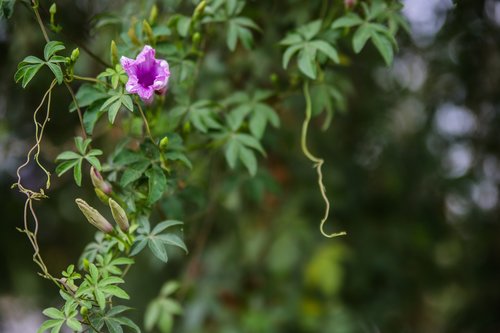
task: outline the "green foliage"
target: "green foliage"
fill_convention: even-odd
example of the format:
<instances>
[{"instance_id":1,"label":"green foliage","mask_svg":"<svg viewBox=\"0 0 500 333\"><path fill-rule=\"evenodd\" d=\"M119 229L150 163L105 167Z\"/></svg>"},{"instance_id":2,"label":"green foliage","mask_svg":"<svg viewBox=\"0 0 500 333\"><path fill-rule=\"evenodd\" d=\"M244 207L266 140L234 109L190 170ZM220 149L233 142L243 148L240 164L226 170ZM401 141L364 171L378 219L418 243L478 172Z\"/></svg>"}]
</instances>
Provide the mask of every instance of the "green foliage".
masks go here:
<instances>
[{"instance_id":1,"label":"green foliage","mask_svg":"<svg viewBox=\"0 0 500 333\"><path fill-rule=\"evenodd\" d=\"M401 4L395 4L397 9L389 11L386 3L380 0L372 1L370 6L363 2L361 5L363 9L364 19L355 13L350 13L334 21L331 26L332 29L349 28L357 27L352 40L352 46L355 53L360 53L369 39L373 44L383 58L387 65L391 65L393 60L395 50L397 50L397 44L394 35L400 25L407 30L407 24L399 12L401 8Z\"/></svg>"},{"instance_id":2,"label":"green foliage","mask_svg":"<svg viewBox=\"0 0 500 333\"><path fill-rule=\"evenodd\" d=\"M335 110L345 111L349 83L343 84L339 66L349 66L350 60L339 54L350 28L355 29L351 42L357 55L370 40L388 65L392 62L396 48L395 34L399 26L406 27L400 15L401 6L379 0L360 2L358 9L333 20L341 5L324 1L321 15L304 12L299 25L288 18L276 18L280 23L261 21L262 25L275 24L278 28L269 34L257 26L254 6L267 9L268 3L257 4L240 0L201 0L193 7L190 2L168 2L145 13L145 6L130 2L112 12L96 16L91 26L110 51L104 58L81 46L91 59L103 66L89 73L102 72L96 76L87 77L78 74L86 64L80 60L79 47L68 58L58 55L68 44L50 40L35 1L32 7L46 41L43 59L29 55L19 65L14 79L25 88L43 66L48 66L55 78L40 105L47 101L47 120L53 85L63 83L72 101L67 110L80 121L81 136L74 137L76 151L65 151L56 156L58 177L73 169L75 184L91 190L106 207L111 203L127 223L126 227L113 227L99 211L88 205L82 211L90 210L105 226L83 250L78 266L69 265L60 279L51 275L41 257L36 240L38 221L34 215L35 231L25 230L35 250L34 260L42 270L44 277L53 281L59 288L64 305L61 309L49 308L43 312L49 319L40 328L39 333L49 330L56 333L65 325L74 331L121 333L125 330L140 332L140 328L128 318L129 308L117 302L129 300L128 288L122 287L127 273L140 252L148 246L148 254L171 266L171 246L189 253L183 238L182 221L188 221L199 256L212 226L199 228L198 221L222 206L229 214L248 204L246 196L258 204L269 203L273 210L279 179L288 179L279 164L272 170L259 170L259 156L267 156L264 149L282 139L266 135L270 128L280 128L282 121L280 115L293 120L293 107L303 108L302 93L305 98L305 120L302 127L301 148L318 172L319 190L327 206L325 216L321 222L321 232L330 238L323 230L329 207L321 170L324 160L313 155L307 148L307 130L312 117L326 112L323 129L329 126ZM157 57L167 59L171 70L167 95L158 88L153 99L144 102L126 91L128 75L119 63L120 56L134 57L147 44L155 48ZM160 293L147 307L144 317L146 331L173 332L175 317L184 311L173 295L180 285L166 282ZM335 294L341 280L337 261L340 251L328 249L313 256L304 282L328 295ZM277 272L299 260L296 239L289 235L273 246L270 271ZM252 308L241 320L238 331L267 332L279 314L268 315ZM259 230L254 237L244 237L240 245L253 254L252 258L233 258L243 263L250 262L266 251L259 249L266 237ZM82 169L84 160L94 167L90 183L82 183ZM55 23L56 4L50 7L50 28L57 35L63 27ZM7 17L12 14L13 2L1 1L2 16ZM25 190L28 195L27 204L44 197L44 193ZM286 248L291 257L283 262L277 257L275 248ZM301 75L290 71L284 74L281 68L288 69L293 58ZM37 163L41 139L36 114L34 119L37 130ZM281 46L285 47L281 57L268 50ZM241 238L248 227L238 223ZM108 120L104 126L98 122L106 112ZM267 218L259 217L266 229ZM130 111L117 116L122 108ZM153 70L143 84L155 75ZM152 227L149 221L161 221ZM296 103L298 92L302 101ZM261 61L263 73L258 73Z\"/></svg>"},{"instance_id":3,"label":"green foliage","mask_svg":"<svg viewBox=\"0 0 500 333\"><path fill-rule=\"evenodd\" d=\"M57 166L56 171L57 175L60 176L73 168L73 171L75 183L79 186L81 186L82 176L82 165L84 160L86 161L98 170L101 170L101 164L97 156L102 155L102 150L90 148L91 139L84 139L81 137L75 137L74 140L77 152L71 151L67 151L63 152L56 157L56 161L62 162Z\"/></svg>"},{"instance_id":4,"label":"green foliage","mask_svg":"<svg viewBox=\"0 0 500 333\"><path fill-rule=\"evenodd\" d=\"M145 218L142 218L140 223L141 225L138 230L138 234L131 249L130 255L135 256L144 249L147 244L151 251L157 258L166 263L168 260L167 249L166 251L167 245L174 246L182 249L187 253L187 248L182 239L177 234L166 232L162 232L166 229L175 226L184 224L180 221L170 220L163 221L159 223L151 230L149 221Z\"/></svg>"},{"instance_id":5,"label":"green foliage","mask_svg":"<svg viewBox=\"0 0 500 333\"><path fill-rule=\"evenodd\" d=\"M144 326L147 331L152 331L156 326L161 333L168 333L172 332L174 320L173 316L182 314L182 308L180 304L169 296L174 293L179 289L179 284L174 281L169 281L164 284L158 296L148 304L144 318Z\"/></svg>"},{"instance_id":6,"label":"green foliage","mask_svg":"<svg viewBox=\"0 0 500 333\"><path fill-rule=\"evenodd\" d=\"M0 19L9 19L12 15L14 11L14 6L16 2L16 0L0 0Z\"/></svg>"},{"instance_id":7,"label":"green foliage","mask_svg":"<svg viewBox=\"0 0 500 333\"><path fill-rule=\"evenodd\" d=\"M43 66L47 66L53 73L58 84L62 84L64 77L60 64L67 64L67 58L55 54L58 52L65 49L63 42L51 41L45 45L44 52L44 60L34 56L28 56L18 65L18 69L14 76L16 82L22 81L22 87L25 88Z\"/></svg>"}]
</instances>

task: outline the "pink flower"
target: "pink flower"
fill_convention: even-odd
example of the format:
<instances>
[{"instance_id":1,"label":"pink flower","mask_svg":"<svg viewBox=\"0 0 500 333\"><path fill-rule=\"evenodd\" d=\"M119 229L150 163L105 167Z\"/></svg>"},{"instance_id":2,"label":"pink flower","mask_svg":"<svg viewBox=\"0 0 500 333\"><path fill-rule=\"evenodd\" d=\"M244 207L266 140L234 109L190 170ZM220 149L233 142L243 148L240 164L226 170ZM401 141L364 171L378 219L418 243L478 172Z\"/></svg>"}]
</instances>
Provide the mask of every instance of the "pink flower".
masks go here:
<instances>
[{"instance_id":1,"label":"pink flower","mask_svg":"<svg viewBox=\"0 0 500 333\"><path fill-rule=\"evenodd\" d=\"M120 60L122 66L129 78L126 87L126 92L138 94L141 99L146 103L150 103L153 101L154 93L161 94L159 95L166 93L168 81L170 75L169 66L166 60L155 58L155 50L147 44L137 56L135 60L122 56Z\"/></svg>"}]
</instances>

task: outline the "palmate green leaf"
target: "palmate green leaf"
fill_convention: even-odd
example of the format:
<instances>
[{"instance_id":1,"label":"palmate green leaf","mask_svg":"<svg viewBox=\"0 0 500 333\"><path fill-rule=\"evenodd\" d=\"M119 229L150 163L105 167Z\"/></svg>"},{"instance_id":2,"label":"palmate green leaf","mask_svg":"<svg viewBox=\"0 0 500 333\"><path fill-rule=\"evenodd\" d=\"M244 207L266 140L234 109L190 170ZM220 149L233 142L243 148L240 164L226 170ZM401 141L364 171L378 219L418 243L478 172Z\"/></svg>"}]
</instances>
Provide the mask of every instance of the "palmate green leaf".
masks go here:
<instances>
[{"instance_id":1,"label":"palmate green leaf","mask_svg":"<svg viewBox=\"0 0 500 333\"><path fill-rule=\"evenodd\" d=\"M141 252L145 247L147 244L148 240L146 237L142 236L138 236L135 240L134 243L131 248L130 255L130 256L134 256Z\"/></svg>"},{"instance_id":2,"label":"palmate green leaf","mask_svg":"<svg viewBox=\"0 0 500 333\"><path fill-rule=\"evenodd\" d=\"M64 313L57 309L53 307L52 307L45 309L42 313L46 316L53 319L65 319L65 317Z\"/></svg>"},{"instance_id":3,"label":"palmate green leaf","mask_svg":"<svg viewBox=\"0 0 500 333\"><path fill-rule=\"evenodd\" d=\"M383 58L387 66L391 65L393 60L394 54L391 42L386 36L381 34L374 31L372 31L371 35L371 39L376 48Z\"/></svg>"},{"instance_id":4,"label":"palmate green leaf","mask_svg":"<svg viewBox=\"0 0 500 333\"><path fill-rule=\"evenodd\" d=\"M227 32L226 43L229 49L233 52L236 48L238 39L240 40L243 45L246 49L251 49L253 42L253 37L252 33L250 29L257 30L261 30L256 23L250 19L245 17L235 17L228 20L227 25Z\"/></svg>"},{"instance_id":5,"label":"palmate green leaf","mask_svg":"<svg viewBox=\"0 0 500 333\"><path fill-rule=\"evenodd\" d=\"M82 156L72 151L66 151L64 152L59 154L56 158L56 160L67 160L76 159L80 159Z\"/></svg>"},{"instance_id":6,"label":"palmate green leaf","mask_svg":"<svg viewBox=\"0 0 500 333\"><path fill-rule=\"evenodd\" d=\"M51 57L57 52L65 49L65 47L63 43L58 41L51 41L47 43L44 48L44 57L46 61L49 61L50 57Z\"/></svg>"},{"instance_id":7,"label":"palmate green leaf","mask_svg":"<svg viewBox=\"0 0 500 333\"><path fill-rule=\"evenodd\" d=\"M89 107L88 107L83 115L83 122L86 133L90 135L92 134L95 126L97 122L100 118L106 111L105 110L101 110L101 106L100 105L96 103L97 104L93 104Z\"/></svg>"},{"instance_id":8,"label":"palmate green leaf","mask_svg":"<svg viewBox=\"0 0 500 333\"><path fill-rule=\"evenodd\" d=\"M264 133L268 122L274 127L276 128L280 126L280 120L276 112L271 107L266 104L258 103L255 107L254 111L250 119L249 125L250 131L255 138L261 139Z\"/></svg>"},{"instance_id":9,"label":"palmate green leaf","mask_svg":"<svg viewBox=\"0 0 500 333\"><path fill-rule=\"evenodd\" d=\"M148 246L152 252L157 258L166 263L168 262L168 256L165 247L164 243L159 239L155 238L148 240Z\"/></svg>"},{"instance_id":10,"label":"palmate green leaf","mask_svg":"<svg viewBox=\"0 0 500 333\"><path fill-rule=\"evenodd\" d=\"M372 29L369 23L365 23L358 28L354 34L352 44L353 42L353 48L355 53L360 53L363 48L370 37L372 32Z\"/></svg>"},{"instance_id":11,"label":"palmate green leaf","mask_svg":"<svg viewBox=\"0 0 500 333\"><path fill-rule=\"evenodd\" d=\"M182 221L174 220L166 220L161 222L156 225L151 233L151 235L156 235L160 233L164 230L173 226L182 225L183 223Z\"/></svg>"},{"instance_id":12,"label":"palmate green leaf","mask_svg":"<svg viewBox=\"0 0 500 333\"><path fill-rule=\"evenodd\" d=\"M111 124L114 124L114 122L118 113L118 112L120 109L122 104L120 100L117 100L109 107L108 112L108 119Z\"/></svg>"},{"instance_id":13,"label":"palmate green leaf","mask_svg":"<svg viewBox=\"0 0 500 333\"><path fill-rule=\"evenodd\" d=\"M182 249L186 252L187 255L188 251L188 250L184 242L178 235L174 234L161 234L155 238L159 239L166 244L178 247Z\"/></svg>"},{"instance_id":14,"label":"palmate green leaf","mask_svg":"<svg viewBox=\"0 0 500 333\"><path fill-rule=\"evenodd\" d=\"M100 90L93 85L87 84L83 84L76 93L75 98L80 108L87 107L98 101L108 98L108 94ZM72 102L69 107L70 112L77 110L76 106L74 102Z\"/></svg>"},{"instance_id":15,"label":"palmate green leaf","mask_svg":"<svg viewBox=\"0 0 500 333\"><path fill-rule=\"evenodd\" d=\"M120 180L120 184L123 188L124 187L128 185L142 177L150 165L150 161L146 160L140 160L140 161L130 164L125 170Z\"/></svg>"},{"instance_id":16,"label":"palmate green leaf","mask_svg":"<svg viewBox=\"0 0 500 333\"><path fill-rule=\"evenodd\" d=\"M80 158L74 166L74 177L75 183L79 186L81 186L82 174L82 159L81 160Z\"/></svg>"},{"instance_id":17,"label":"palmate green leaf","mask_svg":"<svg viewBox=\"0 0 500 333\"><path fill-rule=\"evenodd\" d=\"M119 298L124 299L130 299L130 296L122 289L117 286L113 285L109 285L101 288L99 289L103 292L107 294L112 295Z\"/></svg>"},{"instance_id":18,"label":"palmate green leaf","mask_svg":"<svg viewBox=\"0 0 500 333\"><path fill-rule=\"evenodd\" d=\"M25 64L21 63L19 67L14 76L16 82L18 82L22 79L22 87L25 88L28 84L42 67L43 67L43 64Z\"/></svg>"},{"instance_id":19,"label":"palmate green leaf","mask_svg":"<svg viewBox=\"0 0 500 333\"><path fill-rule=\"evenodd\" d=\"M316 36L319 32L321 29L322 24L322 20L316 20L314 21L309 23L302 26L297 29L297 32L304 37L305 40L310 40Z\"/></svg>"},{"instance_id":20,"label":"palmate green leaf","mask_svg":"<svg viewBox=\"0 0 500 333\"><path fill-rule=\"evenodd\" d=\"M363 24L364 20L356 14L354 13L349 13L345 15L334 21L331 26L332 29L345 28L351 27Z\"/></svg>"},{"instance_id":21,"label":"palmate green leaf","mask_svg":"<svg viewBox=\"0 0 500 333\"><path fill-rule=\"evenodd\" d=\"M287 69L289 62L292 56L304 47L303 46L302 44L297 44L291 46L286 49L283 55L283 58L282 65L284 69Z\"/></svg>"},{"instance_id":22,"label":"palmate green leaf","mask_svg":"<svg viewBox=\"0 0 500 333\"><path fill-rule=\"evenodd\" d=\"M161 315L161 311L162 309L159 300L155 300L151 302L150 302L147 307L145 312L144 319L144 326L146 330L147 331L151 331L154 327L158 321Z\"/></svg>"},{"instance_id":23,"label":"palmate green leaf","mask_svg":"<svg viewBox=\"0 0 500 333\"><path fill-rule=\"evenodd\" d=\"M316 48L310 47L306 47L299 52L298 59L298 66L302 73L314 80L316 79L316 71L317 73L315 57L316 59Z\"/></svg>"},{"instance_id":24,"label":"palmate green leaf","mask_svg":"<svg viewBox=\"0 0 500 333\"><path fill-rule=\"evenodd\" d=\"M255 155L252 150L249 149L245 147L240 147L239 151L239 155L240 159L249 172L251 176L255 176L255 175L257 171L257 161Z\"/></svg>"},{"instance_id":25,"label":"palmate green leaf","mask_svg":"<svg viewBox=\"0 0 500 333\"><path fill-rule=\"evenodd\" d=\"M234 140L230 140L226 146L225 151L225 157L227 162L231 169L235 169L239 154L239 150L241 146L241 145L238 141Z\"/></svg>"},{"instance_id":26,"label":"palmate green leaf","mask_svg":"<svg viewBox=\"0 0 500 333\"><path fill-rule=\"evenodd\" d=\"M59 65L51 62L47 62L46 64L55 76L56 79L59 85L60 84L63 82L63 73Z\"/></svg>"},{"instance_id":27,"label":"palmate green leaf","mask_svg":"<svg viewBox=\"0 0 500 333\"><path fill-rule=\"evenodd\" d=\"M37 333L43 333L50 329L51 329L51 333L59 333L65 321L64 319L52 319L44 322L37 331Z\"/></svg>"},{"instance_id":28,"label":"palmate green leaf","mask_svg":"<svg viewBox=\"0 0 500 333\"><path fill-rule=\"evenodd\" d=\"M148 195L148 204L152 204L159 200L162 197L167 185L167 180L164 173L162 169L155 164L153 167L147 170L145 174L148 179L148 184L149 188Z\"/></svg>"},{"instance_id":29,"label":"palmate green leaf","mask_svg":"<svg viewBox=\"0 0 500 333\"><path fill-rule=\"evenodd\" d=\"M320 40L314 40L316 41L311 41L310 43L333 61L336 63L340 63L340 59L337 50L327 42Z\"/></svg>"}]
</instances>

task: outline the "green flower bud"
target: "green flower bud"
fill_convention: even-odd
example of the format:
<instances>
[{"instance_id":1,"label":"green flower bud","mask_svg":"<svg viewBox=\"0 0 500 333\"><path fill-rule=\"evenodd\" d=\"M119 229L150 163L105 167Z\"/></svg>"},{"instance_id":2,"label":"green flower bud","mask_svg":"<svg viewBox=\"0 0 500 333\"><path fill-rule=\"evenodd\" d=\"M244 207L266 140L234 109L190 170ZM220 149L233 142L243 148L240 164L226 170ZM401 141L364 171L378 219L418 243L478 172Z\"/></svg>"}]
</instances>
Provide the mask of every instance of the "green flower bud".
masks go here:
<instances>
[{"instance_id":1,"label":"green flower bud","mask_svg":"<svg viewBox=\"0 0 500 333\"><path fill-rule=\"evenodd\" d=\"M95 193L98 198L102 203L107 204L109 199L109 196L101 190L98 188L94 188Z\"/></svg>"},{"instance_id":2,"label":"green flower bud","mask_svg":"<svg viewBox=\"0 0 500 333\"><path fill-rule=\"evenodd\" d=\"M81 211L87 219L89 223L90 223L100 230L105 233L110 233L113 229L112 225L95 209L88 204L83 199L77 198L75 201Z\"/></svg>"},{"instance_id":3,"label":"green flower bud","mask_svg":"<svg viewBox=\"0 0 500 333\"><path fill-rule=\"evenodd\" d=\"M110 48L110 52L111 62L113 65L117 65L119 62L118 52L116 44L114 40L112 40L111 43Z\"/></svg>"},{"instance_id":4,"label":"green flower bud","mask_svg":"<svg viewBox=\"0 0 500 333\"><path fill-rule=\"evenodd\" d=\"M130 27L127 33L128 37L129 37L133 44L137 45L141 45L141 43L136 35L135 26L138 20L134 17L133 16Z\"/></svg>"},{"instance_id":5,"label":"green flower bud","mask_svg":"<svg viewBox=\"0 0 500 333\"><path fill-rule=\"evenodd\" d=\"M49 11L49 13L52 15L56 14L57 10L57 8L56 3L54 3L50 6Z\"/></svg>"},{"instance_id":6,"label":"green flower bud","mask_svg":"<svg viewBox=\"0 0 500 333\"><path fill-rule=\"evenodd\" d=\"M155 38L151 27L147 21L145 20L143 20L143 30L145 33L150 43L154 44L155 40Z\"/></svg>"},{"instance_id":7,"label":"green flower bud","mask_svg":"<svg viewBox=\"0 0 500 333\"><path fill-rule=\"evenodd\" d=\"M193 44L198 45L201 40L201 34L198 32L197 32L193 34L192 40Z\"/></svg>"},{"instance_id":8,"label":"green flower bud","mask_svg":"<svg viewBox=\"0 0 500 333\"><path fill-rule=\"evenodd\" d=\"M155 3L151 9L150 13L149 18L148 20L151 25L154 25L156 21L158 14L158 8Z\"/></svg>"},{"instance_id":9,"label":"green flower bud","mask_svg":"<svg viewBox=\"0 0 500 333\"><path fill-rule=\"evenodd\" d=\"M73 63L76 62L76 61L79 57L80 51L79 53L79 48L75 48L72 52L70 58Z\"/></svg>"},{"instance_id":10,"label":"green flower bud","mask_svg":"<svg viewBox=\"0 0 500 333\"><path fill-rule=\"evenodd\" d=\"M194 11L193 18L194 21L198 20L203 14L206 7L206 1L204 0L202 0L197 6Z\"/></svg>"},{"instance_id":11,"label":"green flower bud","mask_svg":"<svg viewBox=\"0 0 500 333\"><path fill-rule=\"evenodd\" d=\"M169 142L169 138L167 137L165 137L160 140L159 147L161 151L165 151L167 147Z\"/></svg>"},{"instance_id":12,"label":"green flower bud","mask_svg":"<svg viewBox=\"0 0 500 333\"><path fill-rule=\"evenodd\" d=\"M110 197L108 202L114 219L122 231L127 232L129 228L129 222L126 214L123 208L115 201L111 198Z\"/></svg>"}]
</instances>

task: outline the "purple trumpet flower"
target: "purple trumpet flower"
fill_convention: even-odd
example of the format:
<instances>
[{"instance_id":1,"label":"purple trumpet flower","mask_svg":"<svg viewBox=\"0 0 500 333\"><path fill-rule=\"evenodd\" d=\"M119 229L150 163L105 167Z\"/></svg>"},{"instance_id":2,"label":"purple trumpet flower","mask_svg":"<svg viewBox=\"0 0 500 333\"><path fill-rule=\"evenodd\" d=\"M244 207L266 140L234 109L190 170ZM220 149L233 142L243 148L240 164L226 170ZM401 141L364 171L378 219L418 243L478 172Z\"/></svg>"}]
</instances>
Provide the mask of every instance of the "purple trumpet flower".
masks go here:
<instances>
[{"instance_id":1,"label":"purple trumpet flower","mask_svg":"<svg viewBox=\"0 0 500 333\"><path fill-rule=\"evenodd\" d=\"M126 85L126 92L138 94L141 99L146 103L149 104L153 101L154 93L162 95L166 92L168 81L170 75L169 66L166 60L155 58L155 51L150 45L145 45L142 51L137 56L135 60L122 56L120 62L123 68L127 74L129 79Z\"/></svg>"}]
</instances>

